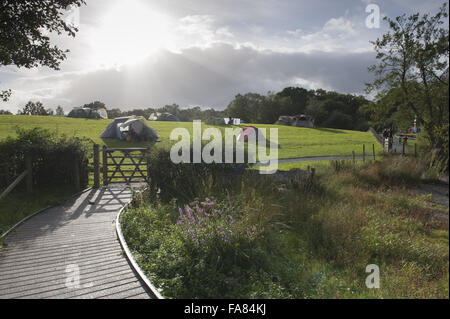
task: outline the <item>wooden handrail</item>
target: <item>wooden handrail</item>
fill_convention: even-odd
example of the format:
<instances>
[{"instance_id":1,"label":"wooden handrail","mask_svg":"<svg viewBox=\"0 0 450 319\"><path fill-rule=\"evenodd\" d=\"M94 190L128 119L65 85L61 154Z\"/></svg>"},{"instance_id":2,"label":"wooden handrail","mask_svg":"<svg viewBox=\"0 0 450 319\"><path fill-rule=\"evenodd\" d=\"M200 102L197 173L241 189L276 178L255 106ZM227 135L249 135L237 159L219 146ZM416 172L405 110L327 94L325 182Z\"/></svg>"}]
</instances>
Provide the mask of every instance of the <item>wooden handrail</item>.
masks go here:
<instances>
[{"instance_id":1,"label":"wooden handrail","mask_svg":"<svg viewBox=\"0 0 450 319\"><path fill-rule=\"evenodd\" d=\"M0 195L0 200L4 197L8 195L27 175L28 174L28 170L27 170L17 177L15 181L6 188L4 192Z\"/></svg>"}]
</instances>

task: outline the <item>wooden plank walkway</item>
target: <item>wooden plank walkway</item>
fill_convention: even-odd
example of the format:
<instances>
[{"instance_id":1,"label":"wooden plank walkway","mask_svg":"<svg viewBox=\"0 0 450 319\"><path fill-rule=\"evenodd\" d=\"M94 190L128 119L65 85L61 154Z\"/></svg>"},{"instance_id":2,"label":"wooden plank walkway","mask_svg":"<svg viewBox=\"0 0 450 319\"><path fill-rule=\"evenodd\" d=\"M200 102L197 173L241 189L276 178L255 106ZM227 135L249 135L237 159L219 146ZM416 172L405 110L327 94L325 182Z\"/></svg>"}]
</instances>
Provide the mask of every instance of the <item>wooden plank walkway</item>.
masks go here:
<instances>
[{"instance_id":1,"label":"wooden plank walkway","mask_svg":"<svg viewBox=\"0 0 450 319\"><path fill-rule=\"evenodd\" d=\"M33 217L22 224L6 238L8 244L0 253L0 299L20 299L111 298L115 299L134 298L152 298L153 294L140 280L124 255L115 230L115 219L119 211L132 198L132 191L122 185L116 185L86 192L61 206L49 209ZM88 201L95 201L95 205L90 205Z\"/></svg>"}]
</instances>

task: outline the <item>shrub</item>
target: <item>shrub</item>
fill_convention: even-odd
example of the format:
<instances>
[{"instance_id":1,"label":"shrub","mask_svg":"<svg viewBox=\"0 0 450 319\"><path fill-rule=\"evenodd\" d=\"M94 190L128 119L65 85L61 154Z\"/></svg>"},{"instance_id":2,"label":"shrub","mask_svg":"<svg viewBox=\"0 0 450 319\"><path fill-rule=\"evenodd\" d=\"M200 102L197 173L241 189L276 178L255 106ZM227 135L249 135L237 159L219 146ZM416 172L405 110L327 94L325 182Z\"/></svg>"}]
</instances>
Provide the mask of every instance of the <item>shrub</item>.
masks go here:
<instances>
[{"instance_id":1,"label":"shrub","mask_svg":"<svg viewBox=\"0 0 450 319\"><path fill-rule=\"evenodd\" d=\"M25 169L25 157L30 156L32 164L33 178L33 182L35 186L44 186L73 184L74 178L74 168L76 164L80 167L81 186L85 186L88 182L88 169L87 171L89 149L87 140L74 137L60 136L45 129L37 128L26 130L17 128L17 138L10 137L0 142L0 162L5 164L4 169L0 171L3 175L0 179L0 187L6 187L11 181L11 179L21 174Z\"/></svg>"},{"instance_id":2,"label":"shrub","mask_svg":"<svg viewBox=\"0 0 450 319\"><path fill-rule=\"evenodd\" d=\"M148 171L150 178L150 187L152 196L156 196L164 202L170 202L174 197L184 202L188 202L197 197L205 197L215 189L222 189L230 187L236 182L233 177L243 173L245 166L234 164L219 164L215 163L211 164L201 163L189 164L185 163L175 164L170 160L170 150L164 149L158 149L151 153L148 162Z\"/></svg>"},{"instance_id":3,"label":"shrub","mask_svg":"<svg viewBox=\"0 0 450 319\"><path fill-rule=\"evenodd\" d=\"M123 216L124 222L124 233L130 246L133 250L146 253L138 258L146 271L154 276L155 283L162 288L166 296L177 298L238 298L245 294L250 295L252 283L250 277L255 277L267 268L267 264L262 246L262 241L264 230L257 225L249 225L233 216L239 215L223 202L217 203L207 198L201 202L197 201L178 209L178 220L175 225L171 221L170 206L160 207L156 209L142 207L128 212ZM145 236L151 232L152 236Z\"/></svg>"}]
</instances>

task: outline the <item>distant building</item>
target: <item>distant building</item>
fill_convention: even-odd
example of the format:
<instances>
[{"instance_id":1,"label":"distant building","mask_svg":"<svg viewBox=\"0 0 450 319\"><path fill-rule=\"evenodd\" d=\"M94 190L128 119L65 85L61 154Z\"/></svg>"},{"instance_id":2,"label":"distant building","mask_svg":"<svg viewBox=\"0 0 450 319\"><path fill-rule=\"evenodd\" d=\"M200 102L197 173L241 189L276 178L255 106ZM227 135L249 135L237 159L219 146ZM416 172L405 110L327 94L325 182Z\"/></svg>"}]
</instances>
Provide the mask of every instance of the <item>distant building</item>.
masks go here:
<instances>
[{"instance_id":1,"label":"distant building","mask_svg":"<svg viewBox=\"0 0 450 319\"><path fill-rule=\"evenodd\" d=\"M299 127L304 127L313 128L314 126L314 120L312 116L301 114L302 115L290 116L280 116L278 120L278 124L294 126Z\"/></svg>"}]
</instances>

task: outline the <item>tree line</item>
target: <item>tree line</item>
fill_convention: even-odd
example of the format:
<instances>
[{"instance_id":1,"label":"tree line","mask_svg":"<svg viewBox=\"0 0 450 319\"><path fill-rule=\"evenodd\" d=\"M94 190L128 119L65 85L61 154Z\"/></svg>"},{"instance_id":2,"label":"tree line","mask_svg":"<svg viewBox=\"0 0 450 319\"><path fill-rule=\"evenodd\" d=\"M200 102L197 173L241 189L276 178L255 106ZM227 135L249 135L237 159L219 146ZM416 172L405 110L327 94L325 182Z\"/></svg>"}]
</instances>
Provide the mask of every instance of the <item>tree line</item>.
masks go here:
<instances>
[{"instance_id":1,"label":"tree line","mask_svg":"<svg viewBox=\"0 0 450 319\"><path fill-rule=\"evenodd\" d=\"M435 15L415 13L408 16L404 14L395 18L383 17L389 29L382 37L372 42L378 63L368 68L375 76L375 80L367 85L367 92L375 96L374 101L368 101L364 97L321 90L307 90L303 88L287 88L280 92L263 95L251 93L237 95L224 111L206 110L199 108L182 109L175 104L156 109L150 108L123 112L118 109L108 110L111 117L134 114L147 117L156 111L172 113L184 122L194 119L209 120L226 116L238 117L247 122L262 123L274 123L280 115L295 115L303 113L314 116L316 126L362 130L373 124L378 130L389 127L399 130L405 130L412 125L412 121L416 118L430 149L437 151L438 157L446 160L448 170L449 126L449 48L448 7L445 2ZM52 45L44 31L49 30L74 36L78 30L74 27L66 24L61 13L71 5L79 7L85 4L84 0L20 1L10 1L0 3L0 66L12 65L28 68L43 66L58 70L61 61L65 60L67 51ZM19 113L30 115L52 115L63 114L62 108L57 108L56 112L46 108L39 102L29 102ZM11 90L0 91L0 100L7 101L12 94ZM1 114L9 111L0 111Z\"/></svg>"}]
</instances>

